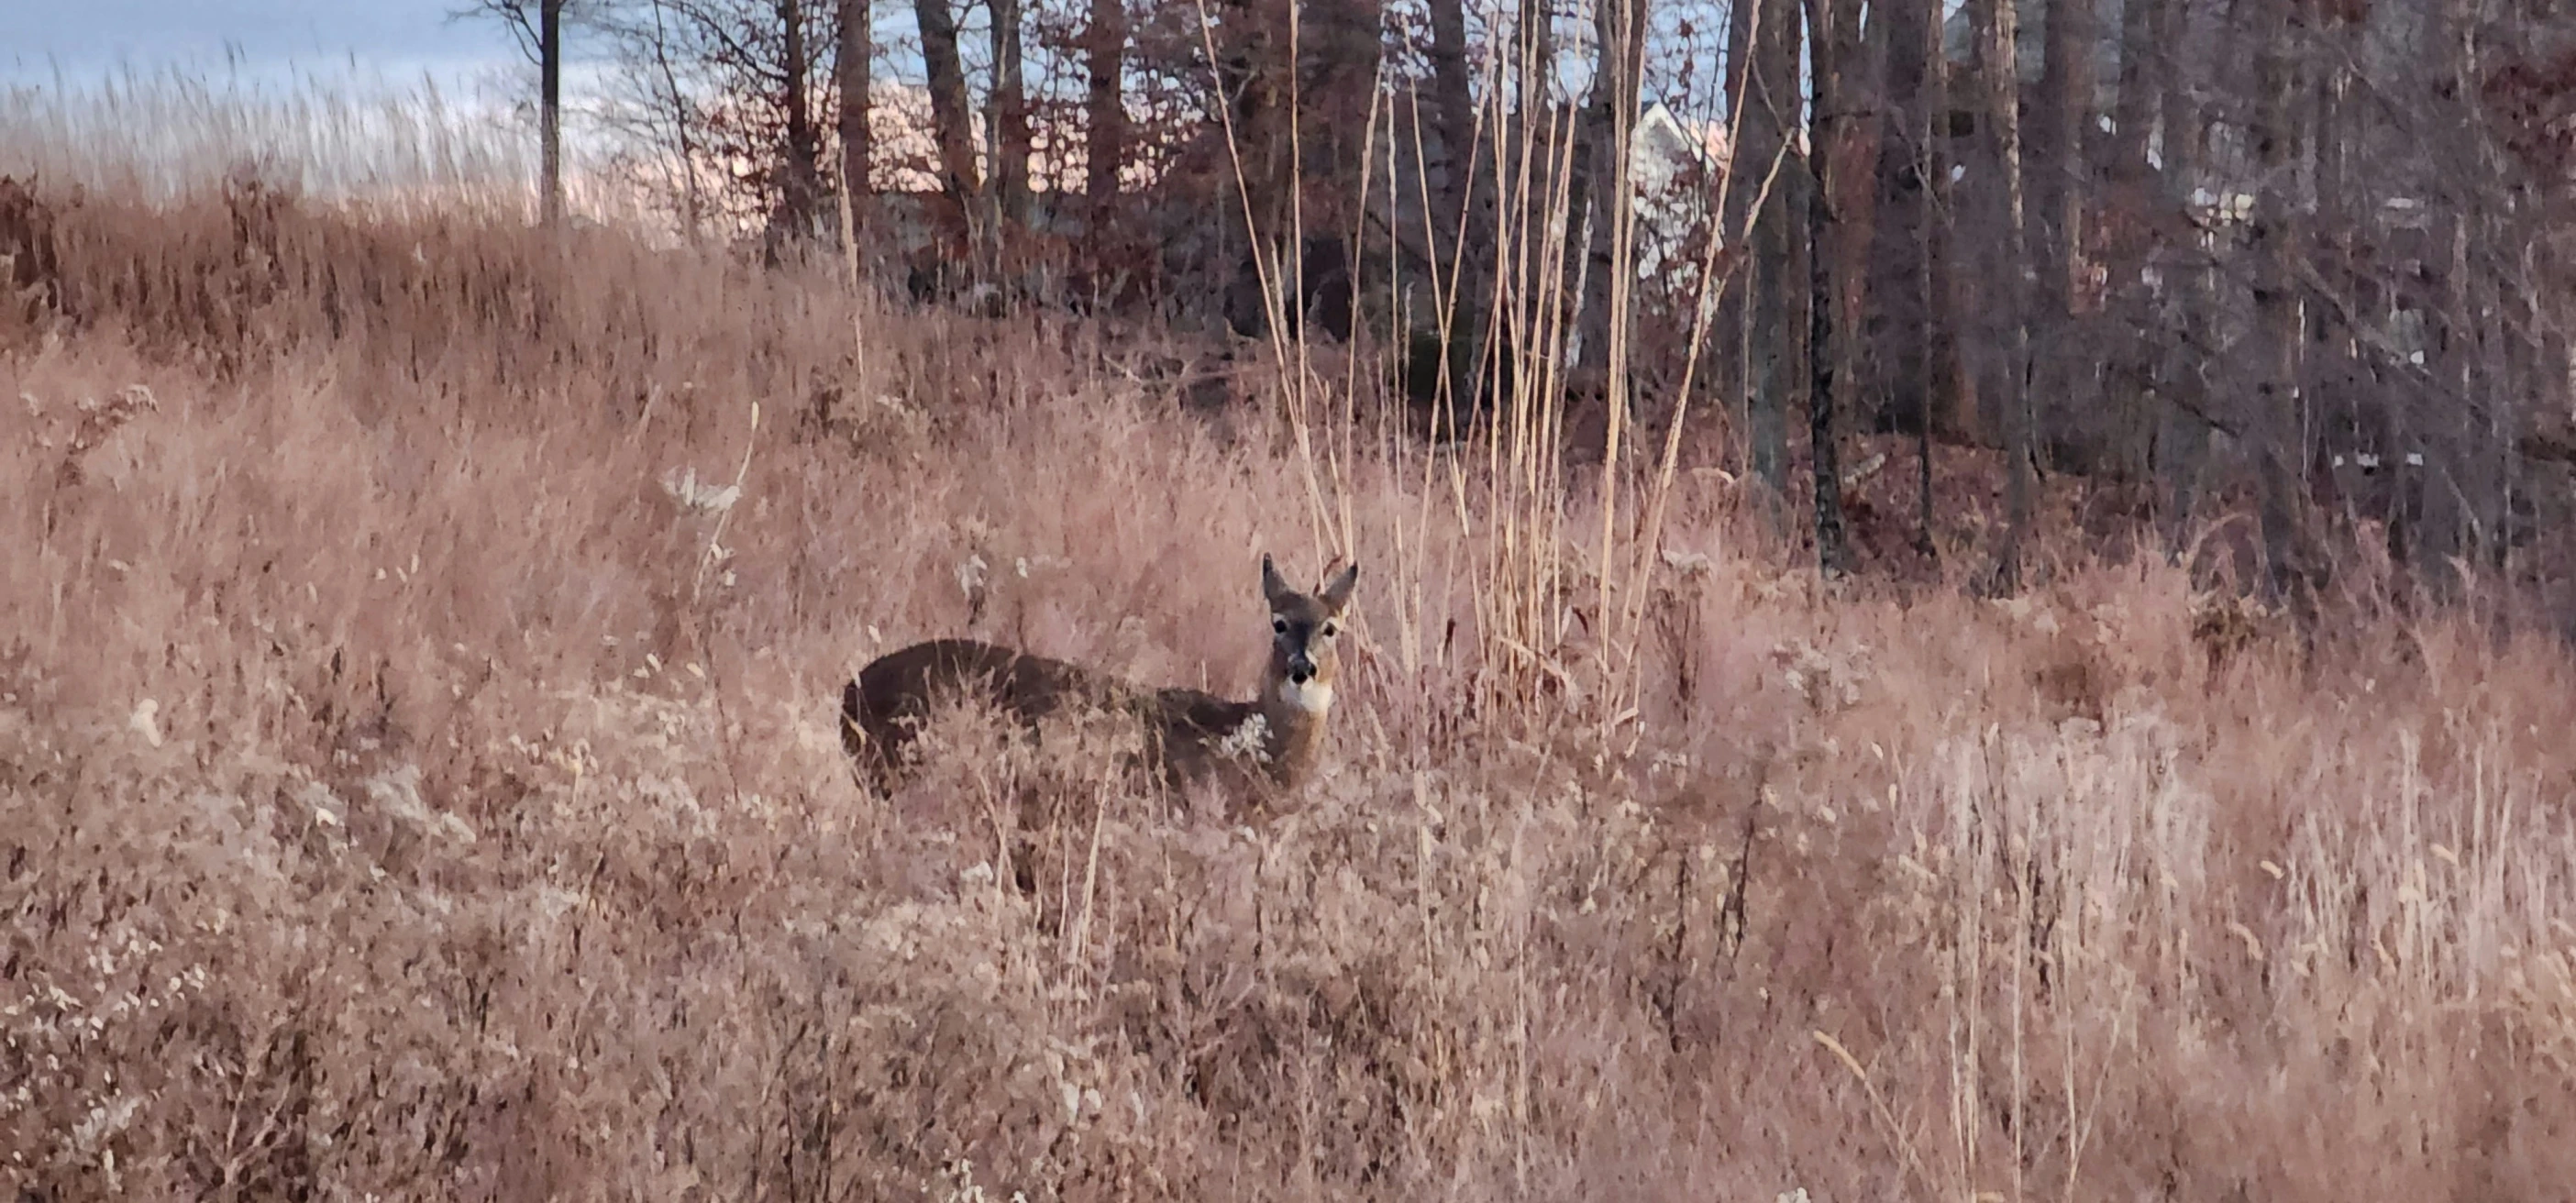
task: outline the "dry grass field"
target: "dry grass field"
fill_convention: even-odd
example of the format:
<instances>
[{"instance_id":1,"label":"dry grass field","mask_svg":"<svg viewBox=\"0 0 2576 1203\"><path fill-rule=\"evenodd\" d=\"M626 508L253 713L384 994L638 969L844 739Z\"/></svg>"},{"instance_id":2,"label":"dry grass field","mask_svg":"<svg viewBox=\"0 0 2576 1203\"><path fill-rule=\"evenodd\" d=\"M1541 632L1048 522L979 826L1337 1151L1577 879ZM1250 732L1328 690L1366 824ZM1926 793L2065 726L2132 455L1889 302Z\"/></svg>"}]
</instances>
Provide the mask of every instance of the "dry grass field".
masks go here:
<instances>
[{"instance_id":1,"label":"dry grass field","mask_svg":"<svg viewBox=\"0 0 2576 1203\"><path fill-rule=\"evenodd\" d=\"M1725 476L1684 468L1641 579L1602 581L1598 491L1570 475L1534 527L1491 507L1473 459L1426 459L1251 375L1221 422L1187 410L1145 341L1059 320L887 313L832 280L587 228L552 246L494 209L346 207L201 180L156 194L104 151L92 166L55 152L33 194L50 215L59 295L0 309L0 1179L12 1198L1138 1199L2311 1200L2566 1198L2576 1171L2576 664L2557 640L2442 616L2357 615L2313 644L2197 593L2184 571L2054 547L2049 583L2010 603L1880 578L1831 587L1758 537ZM875 653L935 634L1000 638L1154 682L1248 689L1267 638L1256 573L1265 548L1305 582L1338 550L1365 566L1324 775L1297 807L1255 816L1133 789L1082 730L1021 747L965 713L939 727L930 765L890 798L855 784L833 728L839 684ZM1564 589L1533 601L1514 565L1558 556ZM1559 630L1536 668L1491 632Z\"/></svg>"}]
</instances>

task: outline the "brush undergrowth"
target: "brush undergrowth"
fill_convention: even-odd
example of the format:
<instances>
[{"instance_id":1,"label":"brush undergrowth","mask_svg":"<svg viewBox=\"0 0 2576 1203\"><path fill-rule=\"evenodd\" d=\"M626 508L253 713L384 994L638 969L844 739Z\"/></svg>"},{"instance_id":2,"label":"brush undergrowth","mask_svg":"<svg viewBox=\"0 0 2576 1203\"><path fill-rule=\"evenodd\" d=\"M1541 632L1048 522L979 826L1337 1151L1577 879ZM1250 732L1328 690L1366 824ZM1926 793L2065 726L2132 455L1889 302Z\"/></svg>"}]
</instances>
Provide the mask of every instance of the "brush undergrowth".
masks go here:
<instances>
[{"instance_id":1,"label":"brush undergrowth","mask_svg":"<svg viewBox=\"0 0 2576 1203\"><path fill-rule=\"evenodd\" d=\"M1317 507L1296 438L1255 380L1222 427L1199 422L1088 326L886 314L815 278L585 232L566 248L473 216L365 217L241 187L159 206L97 190L56 208L65 322L13 334L0 377L0 791L0 1176L19 1197L1384 1198L2550 1198L2576 1177L2576 752L2565 740L2576 677L2561 647L2437 618L2352 626L2306 651L2261 616L2196 599L2184 573L2062 550L2052 583L2011 602L1816 581L1764 553L1725 478L1684 473L1644 597L1634 690L1590 690L1579 616L1551 674L1517 675L1476 633L1494 532L1413 464L1356 456ZM1328 770L1301 807L1259 823L1133 789L1114 769L1115 741L1068 732L1026 748L959 714L919 779L884 798L854 784L832 728L838 683L870 656L918 636L975 633L1159 682L1243 690L1262 651L1256 549L1319 568L1318 507L1345 516L1365 575ZM1573 488L1565 531L1600 530Z\"/></svg>"}]
</instances>

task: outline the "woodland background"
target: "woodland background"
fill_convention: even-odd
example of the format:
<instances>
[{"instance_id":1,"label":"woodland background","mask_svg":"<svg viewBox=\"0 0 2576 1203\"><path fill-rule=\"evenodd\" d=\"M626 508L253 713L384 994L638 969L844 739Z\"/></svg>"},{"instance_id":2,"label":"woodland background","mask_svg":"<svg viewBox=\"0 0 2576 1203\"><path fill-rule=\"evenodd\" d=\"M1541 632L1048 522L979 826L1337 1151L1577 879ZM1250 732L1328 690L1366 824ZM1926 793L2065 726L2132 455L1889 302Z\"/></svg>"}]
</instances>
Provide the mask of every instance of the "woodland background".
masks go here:
<instances>
[{"instance_id":1,"label":"woodland background","mask_svg":"<svg viewBox=\"0 0 2576 1203\"><path fill-rule=\"evenodd\" d=\"M930 296L1042 302L1191 329L1346 346L1393 373L1430 428L1497 410L1551 430L1570 420L1613 462L1701 409L1721 411L1727 452L1777 497L1831 568L1852 557L1839 490L1793 483L1795 459L1842 471L1849 437L1894 432L2001 452L2005 528L1978 552L1998 586L2017 579L2039 478L2071 474L2128 522L2162 522L2169 552L2196 515L2241 506L2257 520L2263 592L2300 607L2342 571L2446 595L2464 570L2556 581L2575 433L2566 332L2546 301L2566 287L2562 237L2576 109L2576 28L2548 6L2458 2L2207 4L2183 0L1868 5L1847 0L1469 8L1461 2L1063 6L741 2L540 4L495 0L482 10L518 28L531 51L587 36L617 65L596 124L622 135L615 163L692 233L757 231L766 246L850 241L871 277ZM1918 445L1911 524L1918 549L1940 551L1929 445Z\"/></svg>"}]
</instances>

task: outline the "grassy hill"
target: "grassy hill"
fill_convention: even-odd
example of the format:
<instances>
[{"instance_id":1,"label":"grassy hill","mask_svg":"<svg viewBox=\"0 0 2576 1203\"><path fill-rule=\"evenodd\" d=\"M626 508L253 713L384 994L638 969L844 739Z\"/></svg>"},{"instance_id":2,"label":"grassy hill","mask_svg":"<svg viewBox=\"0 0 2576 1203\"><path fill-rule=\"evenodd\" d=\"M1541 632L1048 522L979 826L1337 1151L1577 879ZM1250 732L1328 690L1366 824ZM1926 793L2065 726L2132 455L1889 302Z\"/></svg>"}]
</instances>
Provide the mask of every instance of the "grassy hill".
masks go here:
<instances>
[{"instance_id":1,"label":"grassy hill","mask_svg":"<svg viewBox=\"0 0 2576 1203\"><path fill-rule=\"evenodd\" d=\"M2044 586L1991 602L1935 576L1820 584L1695 442L1666 493L1641 469L1604 525L1597 471L1421 449L1328 374L1293 388L1255 361L1216 404L1185 404L1192 344L1036 314L997 320L894 311L834 279L589 228L552 245L497 208L348 207L211 177L166 197L56 173L32 192L52 228L54 290L0 330L0 1177L17 1197L1142 1198L2175 1199L2550 1198L2576 1179L2576 665L2545 630L2359 606L2306 638L2166 566L2068 537ZM1265 639L1256 572L1265 548L1308 580L1337 549L1363 563L1350 670L1323 781L1276 814L1139 790L1078 730L1023 748L958 715L919 780L884 798L854 783L833 729L838 685L871 656L918 637L976 633L1161 683L1248 689Z\"/></svg>"}]
</instances>

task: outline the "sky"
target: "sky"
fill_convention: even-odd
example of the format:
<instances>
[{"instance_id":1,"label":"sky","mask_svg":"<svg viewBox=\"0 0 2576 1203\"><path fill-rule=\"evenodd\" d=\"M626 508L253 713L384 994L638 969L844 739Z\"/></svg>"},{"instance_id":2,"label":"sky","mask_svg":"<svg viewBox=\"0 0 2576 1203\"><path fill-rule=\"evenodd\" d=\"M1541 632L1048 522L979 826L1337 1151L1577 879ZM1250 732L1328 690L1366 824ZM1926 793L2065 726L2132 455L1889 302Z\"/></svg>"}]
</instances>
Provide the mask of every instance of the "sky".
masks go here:
<instances>
[{"instance_id":1,"label":"sky","mask_svg":"<svg viewBox=\"0 0 2576 1203\"><path fill-rule=\"evenodd\" d=\"M94 79L125 68L149 73L174 67L202 77L232 75L281 81L303 73L376 75L391 80L418 80L424 73L447 86L485 78L524 62L503 27L489 19L450 20L449 14L465 0L0 0L0 80L38 81L60 72L70 79Z\"/></svg>"}]
</instances>

